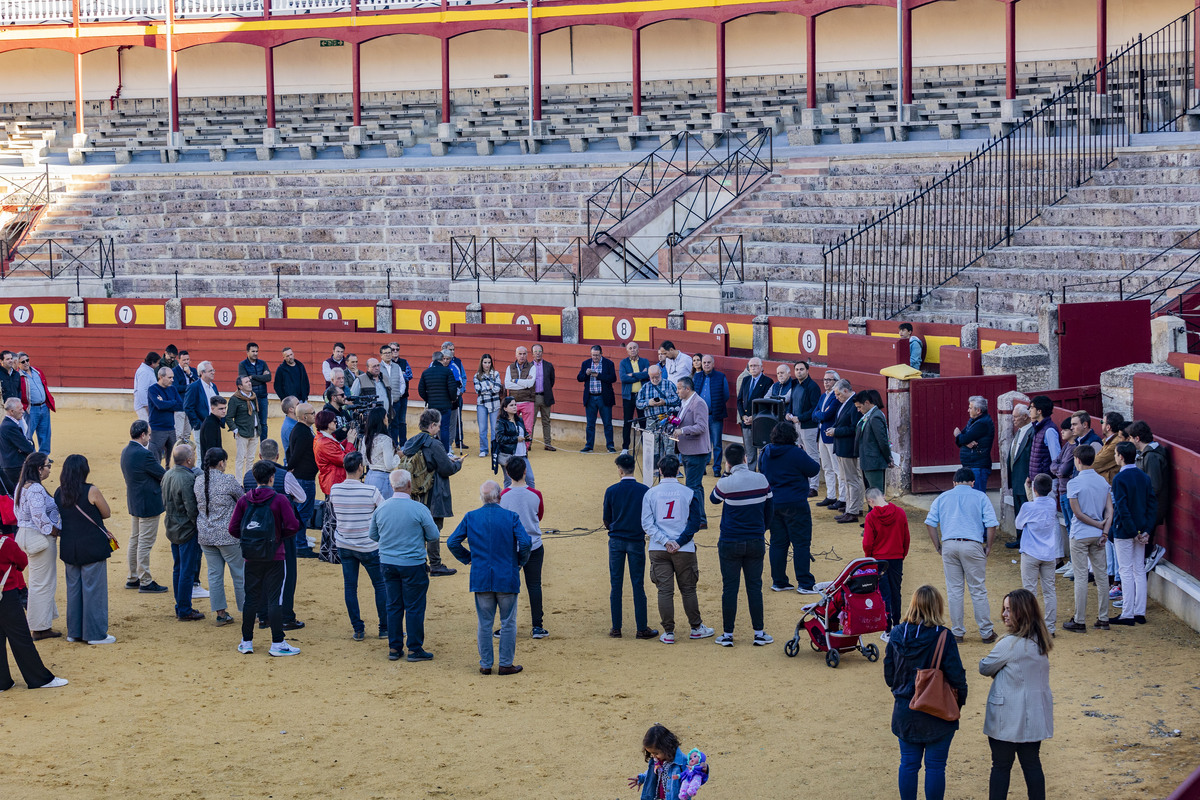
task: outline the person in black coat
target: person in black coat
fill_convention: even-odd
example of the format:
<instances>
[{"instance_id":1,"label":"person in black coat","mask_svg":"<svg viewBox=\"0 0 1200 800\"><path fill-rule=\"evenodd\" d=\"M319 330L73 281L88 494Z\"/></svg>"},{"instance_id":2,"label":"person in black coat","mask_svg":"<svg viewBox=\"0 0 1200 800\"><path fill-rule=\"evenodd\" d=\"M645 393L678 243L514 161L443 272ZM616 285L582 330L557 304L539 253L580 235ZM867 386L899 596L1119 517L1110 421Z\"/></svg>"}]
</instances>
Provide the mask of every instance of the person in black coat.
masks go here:
<instances>
[{"instance_id":1,"label":"person in black coat","mask_svg":"<svg viewBox=\"0 0 1200 800\"><path fill-rule=\"evenodd\" d=\"M129 573L126 588L137 589L143 593L163 593L169 590L152 579L149 566L151 549L156 541L160 516L164 510L160 482L166 471L149 449L150 434L149 423L137 419L130 428L130 441L120 456L120 466L126 485L127 510L132 519L132 533L128 551Z\"/></svg>"},{"instance_id":2,"label":"person in black coat","mask_svg":"<svg viewBox=\"0 0 1200 800\"><path fill-rule=\"evenodd\" d=\"M297 514L302 528L296 538L297 558L313 558L317 557L313 550L309 545L306 532L311 525L316 502L317 480L319 469L315 458L313 426L316 414L314 407L308 403L302 403L296 407L297 424L293 427L289 436L285 459L288 469L300 484L306 495L306 501L298 505Z\"/></svg>"},{"instance_id":3,"label":"person in black coat","mask_svg":"<svg viewBox=\"0 0 1200 800\"><path fill-rule=\"evenodd\" d=\"M988 413L988 404L986 398L979 396L974 396L969 399L968 413L969 418L964 429L954 428L955 443L960 449L960 462L962 467L972 470L975 477L974 489L986 492L992 464L992 451L995 438L995 425Z\"/></svg>"},{"instance_id":4,"label":"person in black coat","mask_svg":"<svg viewBox=\"0 0 1200 800\"><path fill-rule=\"evenodd\" d=\"M847 485L847 500L842 514L834 519L840 523L849 523L856 522L859 515L863 513L863 506L865 489L858 459L858 452L855 446L858 423L862 416L852 402L855 394L849 381L841 378L835 385L834 392L840 405L832 426L827 429L827 434L834 438L834 454L840 466L842 477Z\"/></svg>"},{"instance_id":5,"label":"person in black coat","mask_svg":"<svg viewBox=\"0 0 1200 800\"><path fill-rule=\"evenodd\" d=\"M939 590L927 584L916 590L905 617L889 634L884 660L884 677L894 696L891 729L900 742L899 793L902 798L916 798L918 778L923 758L925 766L925 797L940 798L945 795L945 767L952 739L959 726L958 721L947 721L924 712L910 709L909 705L914 695L917 670L933 667L939 639L944 636L945 642L940 663L946 682L955 692L959 709L966 703L968 689L964 670L954 637L944 625L945 604Z\"/></svg>"},{"instance_id":6,"label":"person in black coat","mask_svg":"<svg viewBox=\"0 0 1200 800\"><path fill-rule=\"evenodd\" d=\"M607 452L616 453L612 422L612 409L615 403L613 386L617 379L616 368L611 360L603 357L601 347L594 344L591 348L591 358L583 362L576 378L583 385L583 400L587 423L585 446L581 452L592 452L594 446L596 417L598 413L603 421Z\"/></svg>"},{"instance_id":7,"label":"person in black coat","mask_svg":"<svg viewBox=\"0 0 1200 800\"><path fill-rule=\"evenodd\" d=\"M552 445L551 424L551 409L555 402L553 391L555 380L555 370L554 365L543 358L543 346L536 343L531 349L533 358L533 373L535 377L535 413L540 417L543 436L543 445L545 450L552 451L557 449ZM538 380L540 374L540 387Z\"/></svg>"},{"instance_id":8,"label":"person in black coat","mask_svg":"<svg viewBox=\"0 0 1200 800\"><path fill-rule=\"evenodd\" d=\"M209 402L210 412L199 427L198 434L199 453L201 457L211 448L222 448L222 431L226 425L225 421L227 409L227 401L223 398L214 396Z\"/></svg>"},{"instance_id":9,"label":"person in black coat","mask_svg":"<svg viewBox=\"0 0 1200 800\"><path fill-rule=\"evenodd\" d=\"M761 359L755 357L748 360L747 369L749 374L742 378L737 390L737 407L748 464L757 464L757 450L754 446L752 432L752 419L754 414L753 401L765 397L770 390L773 383L772 379L763 373Z\"/></svg>"},{"instance_id":10,"label":"person in black coat","mask_svg":"<svg viewBox=\"0 0 1200 800\"><path fill-rule=\"evenodd\" d=\"M449 421L448 416L457 405L458 399L458 383L450 369L451 357L447 351L436 351L433 355L433 362L421 375L418 385L418 393L425 402L427 407L438 410L445 421ZM438 437L447 452L450 452L450 426L443 424L440 429Z\"/></svg>"},{"instance_id":11,"label":"person in black coat","mask_svg":"<svg viewBox=\"0 0 1200 800\"><path fill-rule=\"evenodd\" d=\"M307 402L311 389L305 365L294 358L293 348L285 347L282 352L283 360L276 370L273 384L273 388L276 394L281 400L289 396L294 396L301 402Z\"/></svg>"},{"instance_id":12,"label":"person in black coat","mask_svg":"<svg viewBox=\"0 0 1200 800\"><path fill-rule=\"evenodd\" d=\"M14 496L22 467L26 457L34 452L36 448L26 435L20 421L24 414L20 398L12 397L4 401L5 415L0 423L0 467L3 471L1 492Z\"/></svg>"}]
</instances>

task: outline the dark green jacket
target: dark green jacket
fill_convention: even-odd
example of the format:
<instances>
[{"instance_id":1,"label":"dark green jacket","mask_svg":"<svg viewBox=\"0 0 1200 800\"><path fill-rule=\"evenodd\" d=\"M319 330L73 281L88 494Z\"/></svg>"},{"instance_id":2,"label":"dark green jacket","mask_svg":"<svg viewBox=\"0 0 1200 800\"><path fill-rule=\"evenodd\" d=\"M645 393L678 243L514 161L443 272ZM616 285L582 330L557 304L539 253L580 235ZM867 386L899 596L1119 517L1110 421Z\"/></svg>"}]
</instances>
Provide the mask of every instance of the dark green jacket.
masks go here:
<instances>
[{"instance_id":1,"label":"dark green jacket","mask_svg":"<svg viewBox=\"0 0 1200 800\"><path fill-rule=\"evenodd\" d=\"M226 420L226 426L237 435L243 438L252 438L256 436L257 428L257 397L247 399L239 393L234 393L228 400Z\"/></svg>"},{"instance_id":2,"label":"dark green jacket","mask_svg":"<svg viewBox=\"0 0 1200 800\"><path fill-rule=\"evenodd\" d=\"M198 511L194 488L197 475L186 467L176 465L163 476L161 486L164 508L164 519L166 536L172 544L179 544L192 540L197 534L196 520Z\"/></svg>"}]
</instances>

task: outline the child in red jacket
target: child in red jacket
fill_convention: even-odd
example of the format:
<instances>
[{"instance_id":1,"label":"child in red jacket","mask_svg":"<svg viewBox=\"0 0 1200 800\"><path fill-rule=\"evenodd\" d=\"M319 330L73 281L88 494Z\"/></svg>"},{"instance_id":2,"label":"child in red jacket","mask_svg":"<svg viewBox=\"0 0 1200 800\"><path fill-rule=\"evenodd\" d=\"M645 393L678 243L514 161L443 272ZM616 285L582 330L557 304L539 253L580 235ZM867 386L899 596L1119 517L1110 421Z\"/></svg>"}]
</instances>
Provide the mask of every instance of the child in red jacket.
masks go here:
<instances>
[{"instance_id":1,"label":"child in red jacket","mask_svg":"<svg viewBox=\"0 0 1200 800\"><path fill-rule=\"evenodd\" d=\"M879 489L870 489L865 496L870 509L866 516L863 540L863 551L866 556L884 562L887 566L880 582L880 587L887 611L889 626L896 626L900 622L901 588L903 561L909 550L910 540L907 516L901 507L888 503ZM887 642L888 633L883 633L880 637Z\"/></svg>"}]
</instances>

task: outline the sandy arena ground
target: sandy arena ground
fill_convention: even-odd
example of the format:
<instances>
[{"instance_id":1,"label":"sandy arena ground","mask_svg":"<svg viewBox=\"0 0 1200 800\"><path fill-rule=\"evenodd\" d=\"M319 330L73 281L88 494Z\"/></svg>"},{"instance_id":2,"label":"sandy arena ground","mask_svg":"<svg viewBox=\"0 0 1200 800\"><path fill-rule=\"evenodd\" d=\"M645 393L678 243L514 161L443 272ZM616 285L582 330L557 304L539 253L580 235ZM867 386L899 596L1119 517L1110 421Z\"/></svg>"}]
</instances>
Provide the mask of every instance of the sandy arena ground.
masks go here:
<instances>
[{"instance_id":1,"label":"sandy arena ground","mask_svg":"<svg viewBox=\"0 0 1200 800\"><path fill-rule=\"evenodd\" d=\"M171 595L145 595L123 589L128 526L118 459L131 417L118 412L70 411L54 416L54 487L63 456L83 452L115 513L110 525L123 544L109 564L111 631L119 640L115 646L89 647L58 639L39 643L49 668L72 681L66 689L32 692L19 685L0 699L3 796L15 798L187 797L208 798L636 798L625 779L643 768L639 742L648 725L661 721L710 756L713 777L702 793L705 798L894 796L898 749L889 727L892 699L882 679L882 666L850 653L834 671L803 642L798 658L785 658L783 646L800 617L801 595L765 592L767 630L777 639L772 647L754 648L743 598L732 650L685 639L673 646L633 639L632 603L625 588L626 639L610 640L606 536L599 528L601 496L616 473L609 455L535 451L535 473L548 501L544 525L564 532L547 536L544 588L550 639L530 640L528 609L521 598L517 660L526 671L515 677L481 676L476 669L475 618L466 569L431 583L426 628L432 663L387 662L384 641L352 642L339 567L301 560L297 610L308 626L288 638L304 651L296 658L269 659L262 631L253 657L237 654L238 626L214 628L207 599L196 603L210 618L193 624L174 620ZM1200 761L1199 635L1151 603L1148 626L1059 636L1051 657L1057 734L1042 747L1050 798L1164 798ZM971 630L962 651L971 691L950 757L948 798L985 798L990 757L981 724L989 680L977 674L977 663L989 650ZM837 525L817 509L814 542L817 580L832 578L860 550L859 527ZM904 571L906 593L925 581L944 588L939 561L923 529L921 512L909 511L914 543ZM700 599L706 623L720 629L716 523L702 535ZM477 487L490 473L472 448L463 471L453 480L455 509L461 514L478 505ZM996 625L1003 592L1020 584L1013 551L996 548L988 579ZM161 532L151 563L157 581L170 584L170 546ZM363 574L359 596L369 633L376 628L370 586ZM1059 580L1060 623L1073 607L1070 581ZM651 625L658 627L654 589L647 580ZM1025 796L1016 767L1011 797ZM59 610L65 615L64 585L59 567Z\"/></svg>"}]
</instances>

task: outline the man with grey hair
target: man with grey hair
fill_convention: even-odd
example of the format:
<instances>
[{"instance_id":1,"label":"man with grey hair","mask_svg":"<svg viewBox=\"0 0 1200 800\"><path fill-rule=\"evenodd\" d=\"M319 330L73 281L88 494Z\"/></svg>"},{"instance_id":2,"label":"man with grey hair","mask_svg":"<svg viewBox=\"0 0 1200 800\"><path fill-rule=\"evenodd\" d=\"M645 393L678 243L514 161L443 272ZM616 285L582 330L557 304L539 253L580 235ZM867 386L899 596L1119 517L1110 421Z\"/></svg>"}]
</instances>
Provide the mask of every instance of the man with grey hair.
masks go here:
<instances>
[{"instance_id":1,"label":"man with grey hair","mask_svg":"<svg viewBox=\"0 0 1200 800\"><path fill-rule=\"evenodd\" d=\"M197 366L199 379L191 383L184 394L183 404L190 426L198 435L200 430L211 411L211 398L220 396L215 383L215 371L211 362L206 360L201 362ZM203 461L203 450L198 455L200 460Z\"/></svg>"},{"instance_id":2,"label":"man with grey hair","mask_svg":"<svg viewBox=\"0 0 1200 800\"><path fill-rule=\"evenodd\" d=\"M747 366L747 374L740 382L737 393L737 407L746 455L746 462L753 467L757 462L757 450L753 445L752 422L754 411L753 401L766 396L774 382L764 374L761 359L754 357L749 360Z\"/></svg>"},{"instance_id":3,"label":"man with grey hair","mask_svg":"<svg viewBox=\"0 0 1200 800\"><path fill-rule=\"evenodd\" d=\"M459 561L472 566L469 589L474 593L478 624L477 633L480 674L491 675L493 670L493 625L498 610L500 619L499 675L509 675L521 672L523 667L514 664L516 635L517 597L520 587L520 570L528 560L531 552L531 540L517 514L498 505L502 487L495 481L489 480L480 485L482 507L467 513L446 544Z\"/></svg>"},{"instance_id":4,"label":"man with grey hair","mask_svg":"<svg viewBox=\"0 0 1200 800\"><path fill-rule=\"evenodd\" d=\"M826 498L815 505L844 512L846 501L846 484L840 472L840 464L834 452L834 439L826 430L833 425L841 405L834 391L834 386L841 376L834 370L828 369L823 373L822 382L823 392L813 413L813 418L818 424L820 461L825 478Z\"/></svg>"},{"instance_id":5,"label":"man with grey hair","mask_svg":"<svg viewBox=\"0 0 1200 800\"><path fill-rule=\"evenodd\" d=\"M193 591L201 557L196 520L198 511L194 485L196 480L195 465L195 450L185 442L174 447L171 455L174 465L161 479L161 488L164 511L165 534L170 542L173 561L172 585L175 599L175 614L180 621L195 621L204 619L205 615L192 607Z\"/></svg>"},{"instance_id":6,"label":"man with grey hair","mask_svg":"<svg viewBox=\"0 0 1200 800\"><path fill-rule=\"evenodd\" d=\"M2 469L4 486L0 488L0 493L14 494L25 459L35 451L33 442L29 440L22 422L24 412L20 397L9 397L4 402L5 415L0 422L0 469Z\"/></svg>"},{"instance_id":7,"label":"man with grey hair","mask_svg":"<svg viewBox=\"0 0 1200 800\"><path fill-rule=\"evenodd\" d=\"M504 387L516 402L518 412L523 417L526 432L532 432L536 409L536 374L533 366L528 360L528 351L526 347L520 346L515 349L515 361L506 368L504 375Z\"/></svg>"},{"instance_id":8,"label":"man with grey hair","mask_svg":"<svg viewBox=\"0 0 1200 800\"><path fill-rule=\"evenodd\" d=\"M841 478L846 484L846 498L844 512L834 520L839 523L855 523L863 512L864 487L863 476L859 468L858 453L855 446L858 423L862 416L853 403L854 392L851 383L845 379L839 379L834 386L834 392L839 405L834 421L825 431L834 441L834 453L838 460Z\"/></svg>"},{"instance_id":9,"label":"man with grey hair","mask_svg":"<svg viewBox=\"0 0 1200 800\"><path fill-rule=\"evenodd\" d=\"M26 410L25 428L31 441L36 436L38 452L49 455L51 447L51 426L50 413L55 410L54 400L44 375L37 369L31 365L31 357L26 352L17 352L16 357L18 370L20 374L19 385L20 396Z\"/></svg>"},{"instance_id":10,"label":"man with grey hair","mask_svg":"<svg viewBox=\"0 0 1200 800\"><path fill-rule=\"evenodd\" d=\"M425 568L427 543L438 540L440 534L427 507L410 497L412 477L408 470L398 469L390 473L389 480L394 494L375 510L371 519L368 536L379 544L379 556L387 600L387 627L389 642L389 661L399 660L405 647L404 630L408 631L408 662L431 660L434 656L423 648L426 601L430 578Z\"/></svg>"},{"instance_id":11,"label":"man with grey hair","mask_svg":"<svg viewBox=\"0 0 1200 800\"><path fill-rule=\"evenodd\" d=\"M390 387L391 393L391 403L389 417L389 434L397 447L402 446L407 439L406 417L412 371L407 361L399 356L399 344L395 341L380 347L380 374Z\"/></svg>"},{"instance_id":12,"label":"man with grey hair","mask_svg":"<svg viewBox=\"0 0 1200 800\"><path fill-rule=\"evenodd\" d=\"M173 384L175 376L171 367L160 367L157 372L157 382L147 389L147 398L149 410L149 424L151 432L150 449L156 458L164 462L164 468L170 465L170 457L176 441L175 424L175 412L183 410L183 401Z\"/></svg>"},{"instance_id":13,"label":"man with grey hair","mask_svg":"<svg viewBox=\"0 0 1200 800\"><path fill-rule=\"evenodd\" d=\"M960 449L960 462L962 467L971 470L975 477L973 488L982 492L986 492L992 465L992 450L995 439L995 425L988 413L988 401L983 396L971 396L968 401L968 420L964 429L955 428L953 432L956 444Z\"/></svg>"},{"instance_id":14,"label":"man with grey hair","mask_svg":"<svg viewBox=\"0 0 1200 800\"><path fill-rule=\"evenodd\" d=\"M351 387L350 396L372 398L382 402L385 414L391 406L391 386L381 377L380 362L373 357L368 359L366 371L359 374Z\"/></svg>"},{"instance_id":15,"label":"man with grey hair","mask_svg":"<svg viewBox=\"0 0 1200 800\"><path fill-rule=\"evenodd\" d=\"M450 367L451 355L446 351L439 350L432 353L431 364L422 374L418 383L418 393L425 402L427 408L436 410L440 413L442 422L439 438L448 453L451 448L450 430L447 424L447 416L451 414L457 400L458 386Z\"/></svg>"},{"instance_id":16,"label":"man with grey hair","mask_svg":"<svg viewBox=\"0 0 1200 800\"><path fill-rule=\"evenodd\" d=\"M442 352L448 354L450 359L448 366L457 384L457 392L454 406L449 419L449 441L462 450L464 446L462 428L462 399L467 383L467 373L462 362L455 354L455 344L451 341L444 341L442 345Z\"/></svg>"},{"instance_id":17,"label":"man with grey hair","mask_svg":"<svg viewBox=\"0 0 1200 800\"><path fill-rule=\"evenodd\" d=\"M1028 405L1018 404L1013 407L1012 418L1014 433L1006 458L1010 487L1012 491L1014 515L1019 514L1021 508L1028 500L1025 489L1026 480L1036 476L1030 476L1030 458L1032 450L1032 427ZM1020 534L1018 530L1017 540L1005 543L1006 548L1014 549L1019 546Z\"/></svg>"}]
</instances>

